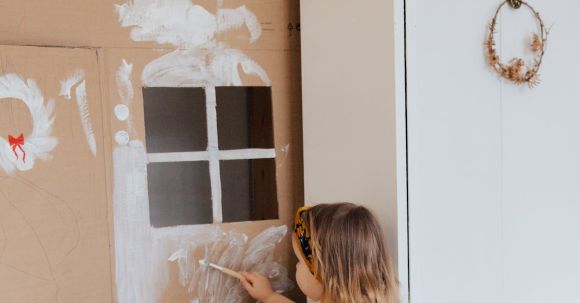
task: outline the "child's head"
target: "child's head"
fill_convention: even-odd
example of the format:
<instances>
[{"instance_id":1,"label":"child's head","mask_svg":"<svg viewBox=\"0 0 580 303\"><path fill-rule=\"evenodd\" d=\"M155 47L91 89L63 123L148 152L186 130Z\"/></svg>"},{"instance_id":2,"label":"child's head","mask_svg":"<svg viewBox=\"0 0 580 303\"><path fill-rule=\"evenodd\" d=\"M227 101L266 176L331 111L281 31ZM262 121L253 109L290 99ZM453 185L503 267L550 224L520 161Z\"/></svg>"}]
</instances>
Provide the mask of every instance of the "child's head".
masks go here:
<instances>
[{"instance_id":1,"label":"child's head","mask_svg":"<svg viewBox=\"0 0 580 303\"><path fill-rule=\"evenodd\" d=\"M383 234L379 223L370 211L366 208L349 203L337 203L335 204L322 204L299 210L296 217L296 232L293 243L294 250L300 260L297 266L296 278L299 286L306 295L316 300L321 299L325 302L356 303L395 303L399 302L398 284L385 247Z\"/></svg>"}]
</instances>

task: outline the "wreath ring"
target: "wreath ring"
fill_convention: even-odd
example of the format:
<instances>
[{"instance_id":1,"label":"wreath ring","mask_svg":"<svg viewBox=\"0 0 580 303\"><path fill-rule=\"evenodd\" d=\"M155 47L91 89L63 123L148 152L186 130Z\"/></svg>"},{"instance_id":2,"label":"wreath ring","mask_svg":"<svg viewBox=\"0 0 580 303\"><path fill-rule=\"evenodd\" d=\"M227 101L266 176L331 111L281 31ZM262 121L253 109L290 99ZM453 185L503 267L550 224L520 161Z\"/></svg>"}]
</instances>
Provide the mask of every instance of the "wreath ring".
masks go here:
<instances>
[{"instance_id":1,"label":"wreath ring","mask_svg":"<svg viewBox=\"0 0 580 303\"><path fill-rule=\"evenodd\" d=\"M524 1L520 0L506 0L499 5L493 18L489 26L488 36L485 43L487 60L489 65L503 78L508 80L516 84L527 84L532 88L540 83L539 72L545 51L545 47L547 40L548 32L540 15L531 5ZM534 15L539 25L540 29L539 33L533 33L529 47L536 56L532 65L527 65L523 59L516 57L512 59L507 63L502 63L495 47L495 36L497 23L497 19L501 10L506 4L510 4L513 8L517 9L523 6L527 7Z\"/></svg>"},{"instance_id":2,"label":"wreath ring","mask_svg":"<svg viewBox=\"0 0 580 303\"><path fill-rule=\"evenodd\" d=\"M45 104L43 95L35 81L29 79L25 81L16 74L5 74L0 77L0 99L11 98L17 99L23 102L28 108L32 118L33 126L32 132L26 136L22 134L13 136L8 134L8 140L0 136L0 166L8 175L16 169L23 171L31 169L34 165L35 159L41 159L46 160L51 157L50 152L54 149L57 144L57 139L51 136L54 122L54 103L51 99Z\"/></svg>"}]
</instances>

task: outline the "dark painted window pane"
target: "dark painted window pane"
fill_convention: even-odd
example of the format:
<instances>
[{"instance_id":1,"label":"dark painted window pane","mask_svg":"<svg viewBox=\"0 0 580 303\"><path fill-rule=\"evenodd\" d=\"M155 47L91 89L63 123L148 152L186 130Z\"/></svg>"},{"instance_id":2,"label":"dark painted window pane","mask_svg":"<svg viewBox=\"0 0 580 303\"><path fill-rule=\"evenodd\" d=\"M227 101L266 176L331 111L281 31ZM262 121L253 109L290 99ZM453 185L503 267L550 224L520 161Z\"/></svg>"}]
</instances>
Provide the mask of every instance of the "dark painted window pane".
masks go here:
<instances>
[{"instance_id":1,"label":"dark painted window pane","mask_svg":"<svg viewBox=\"0 0 580 303\"><path fill-rule=\"evenodd\" d=\"M222 198L223 218L224 222L231 222L274 219L278 219L278 206L276 190L275 159L256 159L254 160L229 160L220 162L220 168L222 188Z\"/></svg>"},{"instance_id":2,"label":"dark painted window pane","mask_svg":"<svg viewBox=\"0 0 580 303\"><path fill-rule=\"evenodd\" d=\"M259 148L274 148L272 113L271 87L216 87L217 116L219 144L219 148L223 150L230 149Z\"/></svg>"},{"instance_id":3,"label":"dark painted window pane","mask_svg":"<svg viewBox=\"0 0 580 303\"><path fill-rule=\"evenodd\" d=\"M150 163L147 167L150 213L151 226L159 227L183 225L204 224L212 223L212 207L209 172L209 164L205 161L199 162Z\"/></svg>"},{"instance_id":4,"label":"dark painted window pane","mask_svg":"<svg viewBox=\"0 0 580 303\"><path fill-rule=\"evenodd\" d=\"M203 151L207 149L207 129L205 101L205 91L201 88L171 88L152 87L143 89L144 113L147 153L170 152L199 151Z\"/></svg>"}]
</instances>

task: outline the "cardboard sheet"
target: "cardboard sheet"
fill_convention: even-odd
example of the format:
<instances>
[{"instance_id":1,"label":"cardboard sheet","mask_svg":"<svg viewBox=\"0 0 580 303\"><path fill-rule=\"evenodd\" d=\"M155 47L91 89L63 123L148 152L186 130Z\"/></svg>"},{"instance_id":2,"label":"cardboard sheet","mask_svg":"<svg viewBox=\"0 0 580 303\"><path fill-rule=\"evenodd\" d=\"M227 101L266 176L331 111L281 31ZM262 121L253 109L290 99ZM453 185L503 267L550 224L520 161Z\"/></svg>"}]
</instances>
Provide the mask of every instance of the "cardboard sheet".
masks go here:
<instances>
[{"instance_id":1,"label":"cardboard sheet","mask_svg":"<svg viewBox=\"0 0 580 303\"><path fill-rule=\"evenodd\" d=\"M298 1L265 0L255 1L227 0L219 7L219 1L176 1L208 12L210 20L221 8L231 24L244 17L245 23L216 31L203 44L182 46L175 42L139 41L131 33L136 26L123 27L117 5L123 5L123 1L76 0L34 2L10 0L0 12L0 43L13 46L0 46L0 77L12 74L16 77L4 80L25 92L18 96L37 100L27 104L15 97L5 96L0 101L0 135L5 141L5 161L12 171L0 170L0 291L3 302L55 302L60 303L93 302L145 303L190 302L198 296L198 289L183 284L183 266L167 259L182 248L190 249L188 257L202 257L204 251L216 238L210 235L220 230L241 232L251 239L266 228L290 224L295 207L302 204L303 192L300 77ZM278 220L154 228L136 210L148 212L147 187L140 178L146 175L145 131L142 88L147 86L200 87L211 89L212 85L239 86L271 86L278 209ZM293 275L294 263L289 238L285 237L275 249L274 259L279 260ZM214 70L193 82L208 61L221 68ZM138 295L142 289L152 290L151 295L141 300ZM24 151L35 164L23 163ZM26 89L34 86L27 79L34 80L39 89ZM33 143L27 141L33 132L37 137ZM188 70L175 70L175 66L187 66ZM49 107L51 97L54 101L54 110ZM152 1L134 0L135 4ZM159 74L159 67L169 70ZM145 271L138 268L152 266ZM261 29L256 37L256 26Z\"/></svg>"}]
</instances>

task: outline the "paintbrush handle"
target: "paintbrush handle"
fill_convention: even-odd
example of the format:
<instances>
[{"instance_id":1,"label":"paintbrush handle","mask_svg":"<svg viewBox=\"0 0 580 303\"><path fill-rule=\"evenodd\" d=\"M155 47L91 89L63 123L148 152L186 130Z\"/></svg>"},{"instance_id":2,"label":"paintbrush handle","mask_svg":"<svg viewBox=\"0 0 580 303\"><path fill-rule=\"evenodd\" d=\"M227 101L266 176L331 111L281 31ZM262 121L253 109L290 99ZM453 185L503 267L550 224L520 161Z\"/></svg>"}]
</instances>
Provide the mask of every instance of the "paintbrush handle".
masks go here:
<instances>
[{"instance_id":1,"label":"paintbrush handle","mask_svg":"<svg viewBox=\"0 0 580 303\"><path fill-rule=\"evenodd\" d=\"M226 274L238 279L243 280L245 279L240 273L227 268L222 268L221 271Z\"/></svg>"},{"instance_id":2,"label":"paintbrush handle","mask_svg":"<svg viewBox=\"0 0 580 303\"><path fill-rule=\"evenodd\" d=\"M212 267L224 273L233 277L241 280L245 279L240 273L235 271L218 265L211 263L209 263L210 267Z\"/></svg>"}]
</instances>

